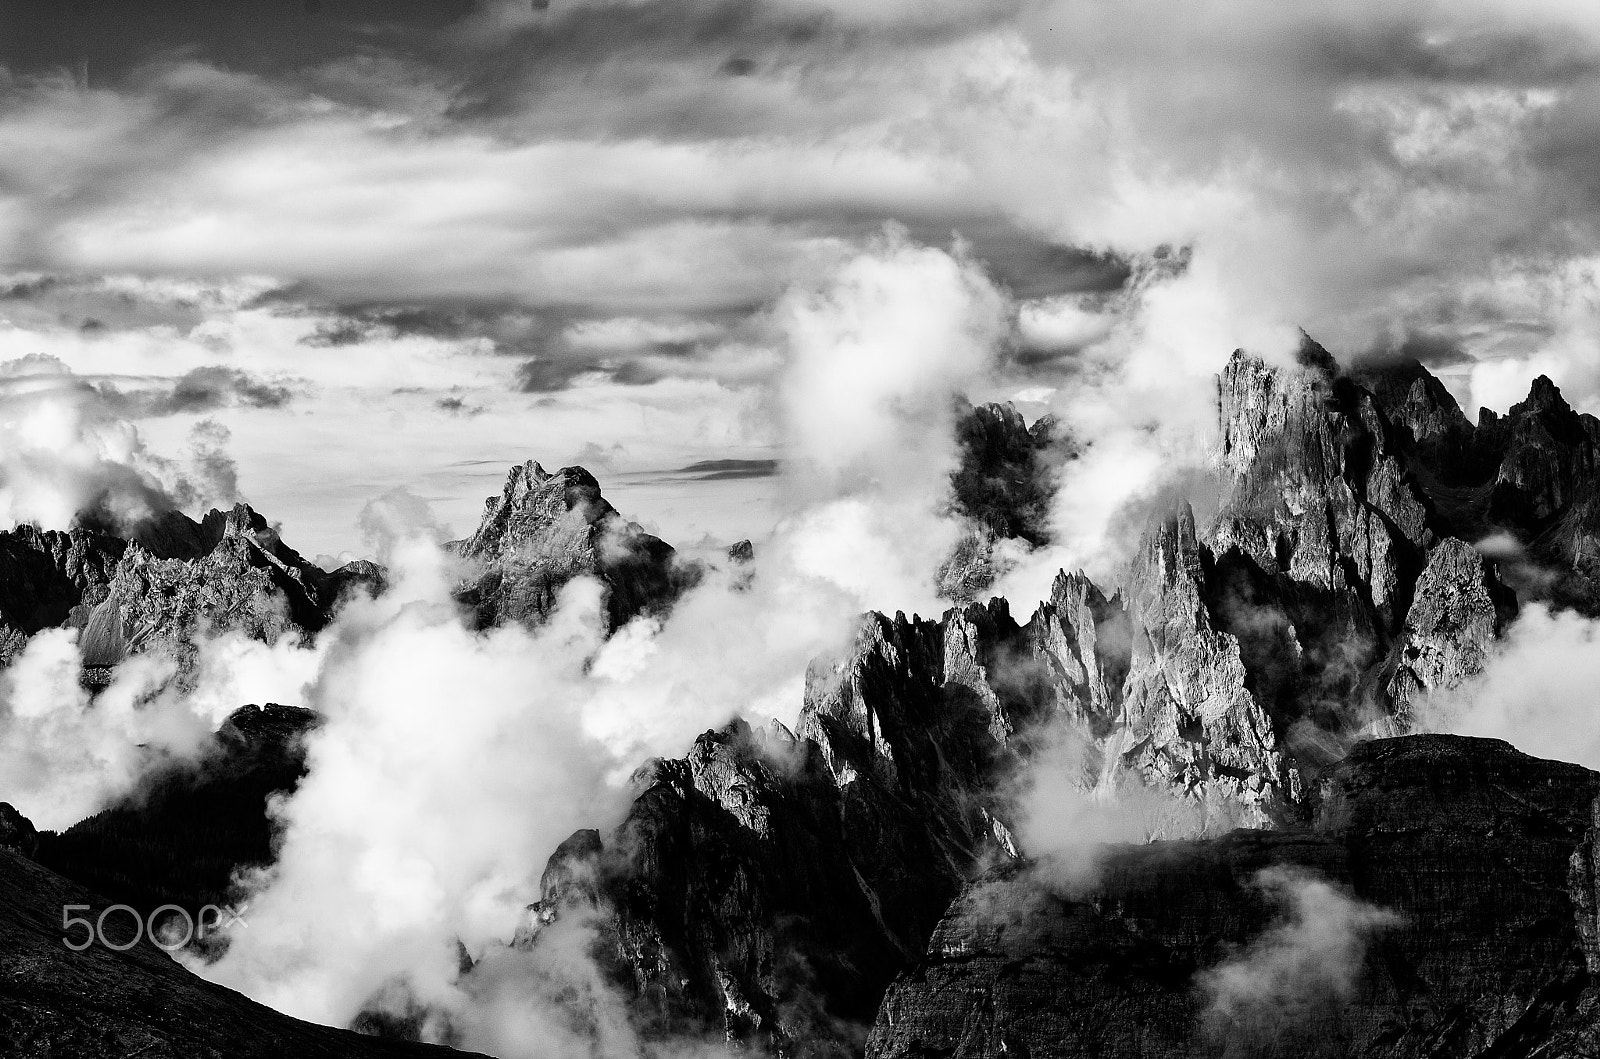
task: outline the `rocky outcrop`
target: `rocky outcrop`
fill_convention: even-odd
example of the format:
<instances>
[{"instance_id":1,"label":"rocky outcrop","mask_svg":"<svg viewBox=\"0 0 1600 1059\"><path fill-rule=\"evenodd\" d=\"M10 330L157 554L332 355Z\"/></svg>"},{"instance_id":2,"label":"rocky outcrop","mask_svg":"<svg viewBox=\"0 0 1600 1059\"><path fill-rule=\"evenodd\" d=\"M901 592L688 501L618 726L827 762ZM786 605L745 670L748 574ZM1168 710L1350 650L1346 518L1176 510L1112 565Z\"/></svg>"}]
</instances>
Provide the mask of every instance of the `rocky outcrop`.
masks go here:
<instances>
[{"instance_id":1,"label":"rocky outcrop","mask_svg":"<svg viewBox=\"0 0 1600 1059\"><path fill-rule=\"evenodd\" d=\"M0 802L0 849L10 850L24 857L34 857L38 846L38 833L33 824L9 803Z\"/></svg>"},{"instance_id":2,"label":"rocky outcrop","mask_svg":"<svg viewBox=\"0 0 1600 1059\"><path fill-rule=\"evenodd\" d=\"M1236 822L1268 823L1280 819L1298 792L1298 777L1282 752L1272 718L1255 695L1237 636L1216 630L1205 602L1207 556L1197 537L1193 516L1186 508L1146 538L1135 566L1130 602L1133 637L1131 665L1125 688L1120 760L1154 782L1192 797L1210 815L1221 815L1229 826Z\"/></svg>"},{"instance_id":3,"label":"rocky outcrop","mask_svg":"<svg viewBox=\"0 0 1600 1059\"><path fill-rule=\"evenodd\" d=\"M270 644L289 632L309 638L328 623L340 599L360 586L373 591L383 583L380 569L362 561L330 573L322 570L285 545L263 517L242 503L227 512L213 511L198 523L173 510L150 522L130 541L92 530L44 531L25 525L0 533L0 664L9 664L31 636L43 629L66 625L87 631L94 615L100 615L92 634L82 638L89 683L108 684L115 664L128 654L159 650L176 659L181 682L191 675L201 637L235 631Z\"/></svg>"},{"instance_id":4,"label":"rocky outcrop","mask_svg":"<svg viewBox=\"0 0 1600 1059\"><path fill-rule=\"evenodd\" d=\"M799 728L752 730L742 722L702 736L684 759L653 762L635 778L641 788L626 822L611 836L581 831L553 857L519 944L537 944L538 929L572 904L600 913L603 945L616 976L651 1027L711 1029L733 1040L764 1043L784 1055L852 1055L889 980L921 947L958 888L984 865L1016 856L1007 786L1028 740L1057 712L1104 719L1113 708L1106 682L1127 668L1119 609L1081 578L1064 578L1027 627L1019 627L1002 601L953 609L939 622L869 614L845 657L812 665Z\"/></svg>"},{"instance_id":5,"label":"rocky outcrop","mask_svg":"<svg viewBox=\"0 0 1600 1059\"><path fill-rule=\"evenodd\" d=\"M1285 586L1315 593L1325 620L1338 618L1357 631L1395 628L1408 602L1407 587L1420 569L1420 552L1433 542L1426 510L1394 452L1374 397L1335 374L1331 357L1308 338L1301 349L1302 369L1284 370L1237 352L1220 377L1221 459L1225 487L1221 512L1207 537L1215 552L1236 549Z\"/></svg>"},{"instance_id":6,"label":"rocky outcrop","mask_svg":"<svg viewBox=\"0 0 1600 1059\"><path fill-rule=\"evenodd\" d=\"M605 586L608 623L614 631L639 614L662 613L693 579L694 571L679 566L672 547L620 516L603 497L597 480L582 467L566 467L551 475L533 461L512 467L501 495L487 498L482 521L473 536L452 546L475 570L458 592L481 628L512 621L536 626L551 614L562 586L580 576L594 576Z\"/></svg>"},{"instance_id":7,"label":"rocky outcrop","mask_svg":"<svg viewBox=\"0 0 1600 1059\"><path fill-rule=\"evenodd\" d=\"M1094 886L1072 894L1055 890L1027 865L1006 865L970 885L937 928L925 957L898 979L884 1001L867 1049L870 1057L1231 1056L1521 1057L1588 1054L1600 1040L1600 980L1595 971L1595 812L1600 776L1575 766L1529 758L1496 741L1423 736L1370 742L1356 749L1328 780L1314 828L1233 834L1219 839L1125 849L1108 857Z\"/></svg>"},{"instance_id":8,"label":"rocky outcrop","mask_svg":"<svg viewBox=\"0 0 1600 1059\"><path fill-rule=\"evenodd\" d=\"M1029 426L1011 403L973 406L957 419L956 430L960 461L951 478L953 509L989 530L997 538L1015 538L1037 546L1049 540L1049 508L1056 490L1057 466L1071 451L1053 416L1044 416Z\"/></svg>"},{"instance_id":9,"label":"rocky outcrop","mask_svg":"<svg viewBox=\"0 0 1600 1059\"><path fill-rule=\"evenodd\" d=\"M264 518L242 503L228 512L211 511L198 526L199 554L189 558L162 558L136 542L127 547L105 591L119 609L134 650L162 650L178 660L181 672L192 667L199 639L234 631L269 644L292 632L308 638L327 624L342 594L361 582L373 587L380 581L370 564L352 565L334 574L326 573L285 545ZM89 595L84 603L100 602Z\"/></svg>"},{"instance_id":10,"label":"rocky outcrop","mask_svg":"<svg viewBox=\"0 0 1600 1059\"><path fill-rule=\"evenodd\" d=\"M75 952L64 948L63 939L82 940L84 926L63 927L63 909L94 924L110 902L5 849L0 849L0 1014L0 1054L15 1056L70 1056L74 1059L323 1059L423 1059L464 1054L441 1048L382 1040L295 1020L191 974L146 938L134 942L131 917L119 910L104 919L104 937L122 951L97 943Z\"/></svg>"},{"instance_id":11,"label":"rocky outcrop","mask_svg":"<svg viewBox=\"0 0 1600 1059\"><path fill-rule=\"evenodd\" d=\"M1496 637L1515 609L1515 600L1494 574L1490 562L1466 543L1447 537L1430 552L1427 566L1419 580L1393 658L1394 671L1385 689L1391 708L1389 725L1396 731L1408 730L1412 704L1419 697L1454 688L1483 671Z\"/></svg>"},{"instance_id":12,"label":"rocky outcrop","mask_svg":"<svg viewBox=\"0 0 1600 1059\"><path fill-rule=\"evenodd\" d=\"M1072 445L1052 415L1042 417L1030 426L1010 403L965 407L956 422L959 462L950 475L952 513L966 520L969 528L935 574L941 597L959 604L981 599L1012 561L999 552L999 543L1007 540L1024 549L1048 544L1050 512L1061 464L1075 453Z\"/></svg>"},{"instance_id":13,"label":"rocky outcrop","mask_svg":"<svg viewBox=\"0 0 1600 1059\"><path fill-rule=\"evenodd\" d=\"M69 531L42 531L31 525L0 532L0 664L9 664L34 632L66 623L85 598L102 599L128 544L116 537L81 529Z\"/></svg>"},{"instance_id":14,"label":"rocky outcrop","mask_svg":"<svg viewBox=\"0 0 1600 1059\"><path fill-rule=\"evenodd\" d=\"M1539 600L1600 614L1600 494L1595 472L1600 466L1600 419L1574 411L1547 376L1534 380L1528 397L1503 415L1482 408L1475 426L1420 365L1369 370L1361 377L1371 385L1386 418L1404 433L1409 472L1420 486L1441 532L1472 542L1494 537L1501 552L1517 551L1514 562L1501 563L1501 570L1523 601Z\"/></svg>"}]
</instances>

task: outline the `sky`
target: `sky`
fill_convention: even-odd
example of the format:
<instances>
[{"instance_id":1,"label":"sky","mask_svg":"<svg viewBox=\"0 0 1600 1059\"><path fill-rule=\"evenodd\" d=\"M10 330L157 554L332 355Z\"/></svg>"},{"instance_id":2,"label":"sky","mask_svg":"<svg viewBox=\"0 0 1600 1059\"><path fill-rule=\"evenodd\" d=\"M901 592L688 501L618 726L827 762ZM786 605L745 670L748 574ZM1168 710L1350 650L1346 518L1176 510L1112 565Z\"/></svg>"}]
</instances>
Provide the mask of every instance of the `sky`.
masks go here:
<instances>
[{"instance_id":1,"label":"sky","mask_svg":"<svg viewBox=\"0 0 1600 1059\"><path fill-rule=\"evenodd\" d=\"M1207 430L1211 376L1240 345L1273 355L1303 327L1344 359L1421 356L1469 408L1509 406L1544 372L1581 408L1600 404L1595 287L1600 212L1600 8L1561 0L1346 0L1309 6L1262 0L515 0L0 0L0 357L98 404L93 420L142 458L230 467L182 493L190 509L247 498L309 556L369 555L357 518L372 498L406 487L463 537L512 462L588 465L621 509L681 545L761 538L797 504L788 477L769 472L794 452L797 416L781 392L798 341L783 307L825 288L886 240L937 249L979 270L1006 305L991 370L964 382L972 399L1013 399L1029 418L1050 411L1100 448L1076 473L1081 508L1058 527L1087 563L1113 516ZM874 371L920 369L860 344L810 400L842 403ZM684 469L708 460L751 460L738 475Z\"/></svg>"}]
</instances>

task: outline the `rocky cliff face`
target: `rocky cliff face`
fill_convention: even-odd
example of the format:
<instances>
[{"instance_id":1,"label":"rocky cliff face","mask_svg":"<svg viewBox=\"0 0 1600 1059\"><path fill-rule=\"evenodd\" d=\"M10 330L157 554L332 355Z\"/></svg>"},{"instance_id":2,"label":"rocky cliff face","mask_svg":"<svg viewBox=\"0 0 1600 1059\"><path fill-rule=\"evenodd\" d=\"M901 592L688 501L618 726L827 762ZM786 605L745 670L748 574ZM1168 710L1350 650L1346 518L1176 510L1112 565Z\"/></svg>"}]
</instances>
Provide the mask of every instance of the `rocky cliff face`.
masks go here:
<instances>
[{"instance_id":1,"label":"rocky cliff face","mask_svg":"<svg viewBox=\"0 0 1600 1059\"><path fill-rule=\"evenodd\" d=\"M1591 1054L1600 1038L1600 980L1595 971L1595 812L1600 775L1572 766L1532 759L1494 741L1428 736L1374 741L1360 746L1329 776L1322 813L1314 827L1126 849L1109 856L1097 885L1076 894L1053 893L1027 865L1009 865L969 885L940 924L923 959L898 979L882 1005L866 1052L870 1057L1283 1056L1518 1056ZM1287 903L1272 879L1297 889L1302 903Z\"/></svg>"},{"instance_id":2,"label":"rocky cliff face","mask_svg":"<svg viewBox=\"0 0 1600 1059\"><path fill-rule=\"evenodd\" d=\"M94 650L84 638L86 677L91 683L108 683L113 665L127 654L160 649L177 660L182 680L192 671L200 637L234 631L271 643L291 631L308 637L326 625L342 595L356 585L380 586L382 573L370 563L353 563L333 573L323 571L286 546L261 515L242 504L227 512L212 511L199 523L170 511L128 540L91 530L41 531L31 525L0 532L0 662L9 664L34 632L65 624L85 631L98 608L102 619Z\"/></svg>"},{"instance_id":3,"label":"rocky cliff face","mask_svg":"<svg viewBox=\"0 0 1600 1059\"><path fill-rule=\"evenodd\" d=\"M701 737L684 759L652 762L637 776L640 792L626 821L613 837L581 832L554 857L521 944L537 944L538 927L576 906L599 911L603 947L620 983L638 999L642 1019L650 1027L714 1027L730 1039L762 1043L785 1055L853 1055L889 978L920 945L975 863L1014 856L1014 842L994 811L999 786L1017 758L1013 738L1034 723L1037 704L992 677L1012 653L1028 651L1028 637L999 602L953 611L943 623L869 615L848 657L812 667L798 736L780 727L754 732L741 722ZM574 875L596 880L591 887L572 887Z\"/></svg>"},{"instance_id":4,"label":"rocky cliff face","mask_svg":"<svg viewBox=\"0 0 1600 1059\"><path fill-rule=\"evenodd\" d=\"M1571 410L1545 379L1506 416L1467 420L1444 387L1417 365L1345 373L1310 339L1292 367L1236 355L1219 378L1215 512L1179 508L1147 527L1133 563L1115 589L1065 571L1025 622L1003 599L977 602L1004 551L1046 544L1054 468L1071 453L1051 423L1029 426L1008 406L982 406L963 417L950 505L975 531L943 572L952 607L937 619L867 614L845 654L813 663L795 730L733 723L638 771L633 808L617 830L576 832L551 858L514 945L533 948L565 916L595 925L597 953L645 1033L710 1033L778 1056L1201 1055L1542 1056L1594 1054L1600 1013L1595 775L1482 741L1406 736L1415 704L1478 673L1522 601L1600 610L1600 501L1593 481L1600 424ZM237 629L264 640L321 627L345 587L382 580L369 565L326 574L303 562L247 507L196 522L169 515L127 541L91 531L0 533L0 658L49 625L76 624L96 660L160 646L182 657L201 630ZM573 577L601 582L610 627L666 610L697 575L673 550L613 510L586 470L515 466L472 537L454 546L471 571L459 591L477 626L543 622ZM1112 854L1092 888L1067 893L1040 873L1021 839L1022 791L1041 750L1066 738L1079 751L1050 778L1095 798L1146 787L1171 810L1146 828L1160 843ZM254 754L255 715L240 721L226 771L251 801L222 815L264 825L259 800L297 778L298 757ZM212 826L213 784L203 776L116 817L167 856L170 820ZM49 860L78 843L90 854L60 868L87 879L113 844L93 821L62 836L38 835L0 809L0 846ZM106 877L94 885L145 902L177 892L173 879ZM729 552L744 581L759 575L747 544ZM195 861L211 894L228 867Z\"/></svg>"},{"instance_id":5,"label":"rocky cliff face","mask_svg":"<svg viewBox=\"0 0 1600 1059\"><path fill-rule=\"evenodd\" d=\"M1005 558L996 554L997 543L1008 540L1029 548L1048 544L1050 509L1061 464L1076 453L1073 444L1053 417L1045 415L1030 426L1011 404L989 404L965 408L955 424L960 461L951 476L950 510L967 521L970 528L937 573L941 596L960 604L979 599L1004 571Z\"/></svg>"},{"instance_id":6,"label":"rocky cliff face","mask_svg":"<svg viewBox=\"0 0 1600 1059\"><path fill-rule=\"evenodd\" d=\"M869 615L849 656L814 666L796 733L735 728L704 735L685 759L651 764L628 822L613 836L584 831L556 857L519 943L537 945L538 928L572 905L600 913L602 949L648 1024L720 1028L730 1039L765 1042L782 1054L850 1054L877 991L930 938L961 930L961 908L991 901L971 889L934 934L940 910L984 869L1021 878L1014 781L1037 744L1068 729L1085 747L1069 781L1087 792L1145 785L1187 804L1152 828L1219 836L1238 824L1273 830L1125 857L1118 879L1185 862L1183 882L1150 883L1150 902L1192 889L1182 959L1079 913L1020 956L1002 945L988 966L1007 984L1037 979L1004 1005L1004 984L974 985L975 1016L940 991L916 1001L968 1021L923 1045L874 1031L884 1054L1190 1054L1193 990L1162 991L1259 936L1276 906L1240 879L1285 862L1366 894L1364 843L1327 823L1327 803L1375 737L1405 732L1417 696L1448 689L1478 672L1518 603L1503 552L1471 545L1489 524L1532 554L1581 500L1583 455L1541 454L1541 446L1585 447L1589 433L1540 390L1502 424L1474 427L1422 368L1347 376L1309 339L1296 367L1274 367L1238 353L1219 380L1218 511L1202 523L1186 508L1149 528L1121 591L1107 592L1081 575L1062 575L1036 613L1019 626L1003 601L955 606L938 621ZM1150 974L1134 991L1153 1005L1086 1051L1024 1051L1011 1020L1049 1036L1063 1025L1025 1014L1041 996L1072 992L1100 972L1062 972L1055 957L1070 940L1074 960L1109 975ZM968 436L1021 452L1027 428L1006 409L975 409ZM1432 792L1458 761L1486 754L1479 775L1525 776L1495 749L1465 744L1424 768ZM1133 1002L1120 994L1071 1012L1091 1026ZM1415 1054L1419 1033L1456 1033L1446 1015L1379 1054ZM1028 526L1027 506L1016 518L982 518L991 534ZM960 946L947 952L951 968L979 967ZM1516 1005L1498 993L1483 1009L1508 1012ZM1003 508L1004 491L974 491Z\"/></svg>"},{"instance_id":7,"label":"rocky cliff face","mask_svg":"<svg viewBox=\"0 0 1600 1059\"><path fill-rule=\"evenodd\" d=\"M582 467L567 467L551 475L533 461L512 467L501 495L487 498L481 524L473 536L453 546L476 570L460 590L461 599L473 610L480 628L505 622L540 623L553 611L561 587L578 576L596 576L606 588L606 610L612 630L639 614L663 611L693 578L693 571L679 566L673 548L624 518L603 498L598 482Z\"/></svg>"}]
</instances>

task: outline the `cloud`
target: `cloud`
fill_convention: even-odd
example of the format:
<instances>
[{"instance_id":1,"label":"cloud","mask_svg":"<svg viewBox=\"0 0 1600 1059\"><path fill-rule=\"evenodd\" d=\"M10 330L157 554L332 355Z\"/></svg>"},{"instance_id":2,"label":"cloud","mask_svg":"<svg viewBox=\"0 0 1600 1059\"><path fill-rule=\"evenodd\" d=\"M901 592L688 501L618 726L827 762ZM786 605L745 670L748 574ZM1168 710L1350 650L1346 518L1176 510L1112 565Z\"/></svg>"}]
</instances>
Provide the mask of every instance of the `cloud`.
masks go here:
<instances>
[{"instance_id":1,"label":"cloud","mask_svg":"<svg viewBox=\"0 0 1600 1059\"><path fill-rule=\"evenodd\" d=\"M1600 770L1600 729L1596 725L1593 689L1600 678L1600 623L1570 611L1553 612L1537 602L1526 607L1498 641L1482 673L1449 692L1435 692L1419 706L1416 725L1421 730L1504 739L1532 756L1571 762Z\"/></svg>"},{"instance_id":2,"label":"cloud","mask_svg":"<svg viewBox=\"0 0 1600 1059\"><path fill-rule=\"evenodd\" d=\"M986 379L995 367L1008 324L1008 302L965 255L916 246L892 228L870 249L839 268L824 285L797 288L774 305L769 321L783 334L786 352L779 411L783 418L786 483L794 502L803 505L793 530L801 563L819 577L833 579L875 608L919 607L936 613L943 608L933 593L933 573L964 529L942 510L958 454L954 430L955 396Z\"/></svg>"},{"instance_id":3,"label":"cloud","mask_svg":"<svg viewBox=\"0 0 1600 1059\"><path fill-rule=\"evenodd\" d=\"M1271 867L1258 873L1252 883L1285 908L1283 918L1252 942L1245 951L1198 976L1198 983L1209 1004L1204 1017L1213 1033L1230 1040L1262 1036L1270 1039L1289 1031L1314 1032L1317 1016L1324 1016L1352 998L1361 983L1368 942L1373 935L1400 922L1395 913L1362 902L1342 888L1289 867Z\"/></svg>"},{"instance_id":4,"label":"cloud","mask_svg":"<svg viewBox=\"0 0 1600 1059\"><path fill-rule=\"evenodd\" d=\"M367 502L356 522L364 543L375 552L380 563L388 563L396 546L416 540L423 540L442 545L449 537L449 530L439 522L427 501L403 487L397 487Z\"/></svg>"},{"instance_id":5,"label":"cloud","mask_svg":"<svg viewBox=\"0 0 1600 1059\"><path fill-rule=\"evenodd\" d=\"M1138 777L1117 769L1117 745L1096 748L1087 731L1065 718L1057 718L1036 732L1024 734L1032 746L1025 766L1014 781L1015 834L1021 853L1035 860L1034 875L1050 890L1067 895L1081 894L1096 882L1103 857L1114 845L1191 837L1226 830L1234 823L1228 818L1217 819L1204 805L1166 790L1146 787Z\"/></svg>"},{"instance_id":6,"label":"cloud","mask_svg":"<svg viewBox=\"0 0 1600 1059\"><path fill-rule=\"evenodd\" d=\"M107 406L115 412L128 418L135 418L209 412L232 407L279 409L288 405L297 392L288 385L260 379L241 369L222 365L209 365L190 370L172 382L170 389L164 386L125 390L112 383L99 383L98 388Z\"/></svg>"},{"instance_id":7,"label":"cloud","mask_svg":"<svg viewBox=\"0 0 1600 1059\"><path fill-rule=\"evenodd\" d=\"M235 935L225 958L201 972L300 1017L343 1024L370 1005L434 1012L441 1037L458 1031L518 1055L546 1056L571 1010L537 1002L564 982L593 991L597 971L569 950L523 958L503 951L552 849L575 828L620 822L629 797L628 777L646 757L681 753L697 734L737 716L795 721L810 659L845 648L862 609L922 598L933 604L930 538L941 532L935 491L953 459L950 391L994 362L1005 300L968 260L912 245L892 232L829 278L797 290L773 310L766 325L785 362L782 426L793 461L780 465L795 506L747 570L708 569L665 618L640 618L605 639L599 584L582 578L566 585L552 621L534 633L517 626L478 633L467 628L449 592L460 573L429 538L439 536L424 504L408 494L390 494L368 506L366 522L393 564L394 587L378 600L356 600L318 638L315 676L301 700L328 718L308 740L310 775L278 811L285 834L276 868L255 879L250 931ZM456 940L495 970L465 987L460 981ZM505 989L542 981L520 1014L507 1010ZM839 382L852 383L856 415L832 419ZM920 296L931 289L941 296L937 319L919 318Z\"/></svg>"},{"instance_id":8,"label":"cloud","mask_svg":"<svg viewBox=\"0 0 1600 1059\"><path fill-rule=\"evenodd\" d=\"M79 681L83 665L75 630L49 629L36 634L0 678L0 800L9 801L41 828L62 829L105 807L115 797L131 790L138 778L170 756L193 753L210 730L199 717L171 703L153 701L173 669L156 659L138 658L120 666L115 683L93 699Z\"/></svg>"},{"instance_id":9,"label":"cloud","mask_svg":"<svg viewBox=\"0 0 1600 1059\"><path fill-rule=\"evenodd\" d=\"M149 517L175 508L192 485L172 463L150 454L134 426L109 411L99 394L51 357L33 357L0 363L0 517L4 524L32 522L46 529L66 529L84 520L127 531Z\"/></svg>"},{"instance_id":10,"label":"cloud","mask_svg":"<svg viewBox=\"0 0 1600 1059\"><path fill-rule=\"evenodd\" d=\"M210 735L231 712L247 702L295 701L303 695L319 656L290 635L271 647L235 633L199 641L193 678L181 690L175 682L176 665L161 653L143 652L120 661L111 684L93 694L81 684L84 634L73 628L52 628L36 633L0 676L0 800L12 803L41 828L60 829L71 826L137 789L140 779L173 760L193 758L206 746Z\"/></svg>"}]
</instances>

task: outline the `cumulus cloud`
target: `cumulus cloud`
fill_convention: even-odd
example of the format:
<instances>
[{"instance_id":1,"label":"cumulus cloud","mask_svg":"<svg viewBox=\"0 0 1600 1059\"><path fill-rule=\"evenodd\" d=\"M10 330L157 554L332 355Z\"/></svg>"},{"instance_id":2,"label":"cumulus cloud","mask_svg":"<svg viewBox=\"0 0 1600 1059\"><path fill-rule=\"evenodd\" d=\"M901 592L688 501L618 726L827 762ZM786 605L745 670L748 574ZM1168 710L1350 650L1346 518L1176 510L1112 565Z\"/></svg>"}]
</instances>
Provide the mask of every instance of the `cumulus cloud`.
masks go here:
<instances>
[{"instance_id":1,"label":"cumulus cloud","mask_svg":"<svg viewBox=\"0 0 1600 1059\"><path fill-rule=\"evenodd\" d=\"M1503 739L1530 755L1600 768L1600 725L1596 724L1595 682L1600 679L1600 623L1571 611L1554 612L1538 603L1527 606L1496 644L1483 672L1453 690L1433 693L1419 708L1417 722L1419 729Z\"/></svg>"},{"instance_id":2,"label":"cumulus cloud","mask_svg":"<svg viewBox=\"0 0 1600 1059\"><path fill-rule=\"evenodd\" d=\"M1375 934L1400 922L1396 914L1363 902L1337 885L1295 869L1274 866L1258 873L1252 883L1283 908L1282 918L1237 956L1200 974L1198 983L1209 1004L1204 1017L1215 1034L1230 1040L1277 1036L1291 1030L1309 1031L1315 1028L1314 1016L1328 1014L1353 997L1360 985L1369 941Z\"/></svg>"},{"instance_id":3,"label":"cumulus cloud","mask_svg":"<svg viewBox=\"0 0 1600 1059\"><path fill-rule=\"evenodd\" d=\"M168 459L151 451L139 429L124 416L125 405L78 376L53 357L36 355L0 363L0 524L33 523L47 529L65 529L84 523L132 536L147 519L175 509L228 505L240 499L237 468L229 451L231 432L214 418L194 422L186 437L187 459Z\"/></svg>"},{"instance_id":4,"label":"cumulus cloud","mask_svg":"<svg viewBox=\"0 0 1600 1059\"><path fill-rule=\"evenodd\" d=\"M1035 874L1049 889L1069 895L1083 892L1097 880L1103 857L1114 845L1189 837L1228 830L1234 822L1207 812L1207 807L1168 790L1146 787L1137 776L1117 769L1118 746L1095 747L1087 732L1063 718L1053 721L1031 737L1035 745L1015 785L1015 835L1022 853L1036 860Z\"/></svg>"},{"instance_id":5,"label":"cumulus cloud","mask_svg":"<svg viewBox=\"0 0 1600 1059\"><path fill-rule=\"evenodd\" d=\"M66 529L84 518L124 530L177 505L173 494L184 485L174 466L149 452L133 425L113 414L94 391L51 357L31 357L0 364L0 435L4 455L0 459L0 523L34 522L45 528Z\"/></svg>"},{"instance_id":6,"label":"cumulus cloud","mask_svg":"<svg viewBox=\"0 0 1600 1059\"><path fill-rule=\"evenodd\" d=\"M799 560L817 576L834 579L880 608L919 606L938 611L931 591L933 570L954 544L963 527L941 510L958 457L954 427L955 395L981 382L993 371L1008 324L1008 302L975 264L961 254L914 246L892 229L871 249L837 269L822 286L799 288L776 304L770 319L783 335L787 363L780 384L785 447L785 482L802 509L793 528Z\"/></svg>"},{"instance_id":7,"label":"cumulus cloud","mask_svg":"<svg viewBox=\"0 0 1600 1059\"><path fill-rule=\"evenodd\" d=\"M42 828L65 829L135 790L141 778L172 760L195 757L220 722L245 702L298 701L316 669L316 654L289 636L270 647L234 633L198 642L194 676L181 689L174 681L176 665L162 653L141 653L119 661L112 684L92 694L79 680L86 660L92 662L89 631L54 627L35 634L0 676L0 801L10 802Z\"/></svg>"},{"instance_id":8,"label":"cumulus cloud","mask_svg":"<svg viewBox=\"0 0 1600 1059\"><path fill-rule=\"evenodd\" d=\"M119 668L114 684L93 698L79 682L83 664L75 630L49 629L34 636L0 679L0 799L11 803L41 828L62 829L105 807L110 800L130 790L140 776L172 755L192 754L210 730L199 716L168 701L156 701L161 686L171 675L171 667L155 659L138 659Z\"/></svg>"},{"instance_id":9,"label":"cumulus cloud","mask_svg":"<svg viewBox=\"0 0 1600 1059\"><path fill-rule=\"evenodd\" d=\"M448 539L450 531L439 522L428 502L404 487L397 487L367 502L356 522L363 541L377 555L379 562L388 563L397 545L423 539L438 544Z\"/></svg>"}]
</instances>

